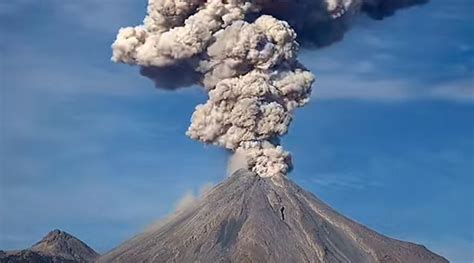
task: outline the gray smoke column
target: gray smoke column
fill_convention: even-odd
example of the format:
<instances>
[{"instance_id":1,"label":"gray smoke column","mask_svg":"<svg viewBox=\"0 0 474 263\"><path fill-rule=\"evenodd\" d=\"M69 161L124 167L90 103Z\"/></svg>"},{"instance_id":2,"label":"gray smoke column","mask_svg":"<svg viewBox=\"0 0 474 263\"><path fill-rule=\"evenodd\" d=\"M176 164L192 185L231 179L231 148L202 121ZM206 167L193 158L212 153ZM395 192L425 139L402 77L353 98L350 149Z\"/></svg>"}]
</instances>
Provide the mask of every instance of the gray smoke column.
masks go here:
<instances>
[{"instance_id":1,"label":"gray smoke column","mask_svg":"<svg viewBox=\"0 0 474 263\"><path fill-rule=\"evenodd\" d=\"M318 48L330 45L343 39L344 35L351 27L356 22L355 18L361 14L365 14L371 18L379 20L394 14L397 10L426 3L429 0L260 0L264 3L260 12L271 15L277 18L288 22L298 35L298 41L304 46L310 48Z\"/></svg>"},{"instance_id":2,"label":"gray smoke column","mask_svg":"<svg viewBox=\"0 0 474 263\"><path fill-rule=\"evenodd\" d=\"M290 24L299 32L301 41L317 46L329 44L341 37L346 29L346 23L361 10L366 10L375 17L379 9L390 15L389 7L403 7L407 4L380 6L381 0L239 0L149 0L148 13L142 26L121 28L113 45L113 61L141 66L141 74L154 80L158 88L173 89L198 84L203 85L209 96L207 103L196 106L187 135L196 140L226 148L244 158L248 168L263 177L285 175L291 168L291 157L279 144L279 137L287 133L294 109L306 104L309 100L314 77L297 60L299 45L296 41L297 34ZM312 27L315 33L304 33Z\"/></svg>"}]
</instances>

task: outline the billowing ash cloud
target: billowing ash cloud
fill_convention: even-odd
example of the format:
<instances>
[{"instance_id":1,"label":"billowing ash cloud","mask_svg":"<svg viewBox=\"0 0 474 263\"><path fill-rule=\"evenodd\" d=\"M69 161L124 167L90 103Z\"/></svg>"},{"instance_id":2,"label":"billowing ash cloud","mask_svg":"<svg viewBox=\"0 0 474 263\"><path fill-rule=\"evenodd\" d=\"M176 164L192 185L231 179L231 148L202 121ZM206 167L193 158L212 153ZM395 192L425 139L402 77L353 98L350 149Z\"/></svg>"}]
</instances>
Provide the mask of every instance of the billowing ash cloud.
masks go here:
<instances>
[{"instance_id":1,"label":"billowing ash cloud","mask_svg":"<svg viewBox=\"0 0 474 263\"><path fill-rule=\"evenodd\" d=\"M365 13L370 17L376 19L382 19L393 14L399 9L426 3L429 0L298 0L264 0L260 1L268 3L262 6L261 14L262 13L271 15L279 19L287 21L294 29L298 35L298 40L302 45L313 48L317 48L329 45L341 40L346 32L354 22L354 18L361 13Z\"/></svg>"},{"instance_id":2,"label":"billowing ash cloud","mask_svg":"<svg viewBox=\"0 0 474 263\"><path fill-rule=\"evenodd\" d=\"M371 17L375 19L382 19L387 16L390 16L394 14L396 10L403 8L409 7L414 5L418 5L428 3L429 0L363 0L362 11L366 13Z\"/></svg>"},{"instance_id":3,"label":"billowing ash cloud","mask_svg":"<svg viewBox=\"0 0 474 263\"><path fill-rule=\"evenodd\" d=\"M207 103L196 106L187 135L196 140L226 148L246 158L247 167L261 176L285 175L291 168L291 157L279 144L279 137L287 133L293 110L306 104L309 100L314 76L296 60L299 46L296 40L297 32L302 43L318 47L329 44L342 38L353 16L362 10L377 18L391 14L396 8L420 1L357 0L153 0L149 0L148 14L141 26L121 28L113 46L113 61L118 62L139 65L141 74L152 79L158 88L173 89L199 83L207 90L209 97Z\"/></svg>"}]
</instances>

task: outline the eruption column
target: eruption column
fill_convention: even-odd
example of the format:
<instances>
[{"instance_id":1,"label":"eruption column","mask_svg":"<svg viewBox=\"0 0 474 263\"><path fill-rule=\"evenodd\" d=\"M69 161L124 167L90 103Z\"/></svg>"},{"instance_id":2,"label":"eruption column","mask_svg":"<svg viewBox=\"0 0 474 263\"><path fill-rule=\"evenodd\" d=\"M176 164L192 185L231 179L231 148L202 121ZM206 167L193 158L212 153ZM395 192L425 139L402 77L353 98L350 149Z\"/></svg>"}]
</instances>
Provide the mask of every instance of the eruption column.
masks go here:
<instances>
[{"instance_id":1,"label":"eruption column","mask_svg":"<svg viewBox=\"0 0 474 263\"><path fill-rule=\"evenodd\" d=\"M248 17L257 14L260 7L252 2L241 0L211 0L207 1L165 0L149 0L148 13L142 26L122 28L113 45L113 61L149 67L163 68L186 64L199 74L199 83L207 90L209 98L207 102L196 107L187 135L196 140L226 148L245 156L248 168L263 177L285 175L291 168L291 157L279 144L279 137L287 133L293 110L306 104L309 100L314 76L297 62L298 45L295 32L286 22L267 15L260 15L254 20L245 21Z\"/></svg>"}]
</instances>

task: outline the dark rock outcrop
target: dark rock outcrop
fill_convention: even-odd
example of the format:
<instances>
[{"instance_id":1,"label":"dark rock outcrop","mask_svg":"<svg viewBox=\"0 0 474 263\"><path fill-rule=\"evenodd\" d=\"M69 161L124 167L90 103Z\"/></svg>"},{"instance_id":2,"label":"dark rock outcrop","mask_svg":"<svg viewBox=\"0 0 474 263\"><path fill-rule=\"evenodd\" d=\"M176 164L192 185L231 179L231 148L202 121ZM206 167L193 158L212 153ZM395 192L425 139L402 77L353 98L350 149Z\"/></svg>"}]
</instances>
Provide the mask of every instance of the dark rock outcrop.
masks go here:
<instances>
[{"instance_id":1,"label":"dark rock outcrop","mask_svg":"<svg viewBox=\"0 0 474 263\"><path fill-rule=\"evenodd\" d=\"M71 260L58 256L45 255L37 252L32 251L27 249L28 250L15 251L0 253L0 262L5 263L75 263L78 261Z\"/></svg>"},{"instance_id":2,"label":"dark rock outcrop","mask_svg":"<svg viewBox=\"0 0 474 263\"><path fill-rule=\"evenodd\" d=\"M177 212L165 221L119 246L99 259L98 262L322 262L326 263L337 262L364 262L443 263L449 261L431 252L422 246L389 238L375 232L339 214L314 196L299 187L287 178L262 178L245 170L240 170L224 182L208 192L192 206Z\"/></svg>"}]
</instances>

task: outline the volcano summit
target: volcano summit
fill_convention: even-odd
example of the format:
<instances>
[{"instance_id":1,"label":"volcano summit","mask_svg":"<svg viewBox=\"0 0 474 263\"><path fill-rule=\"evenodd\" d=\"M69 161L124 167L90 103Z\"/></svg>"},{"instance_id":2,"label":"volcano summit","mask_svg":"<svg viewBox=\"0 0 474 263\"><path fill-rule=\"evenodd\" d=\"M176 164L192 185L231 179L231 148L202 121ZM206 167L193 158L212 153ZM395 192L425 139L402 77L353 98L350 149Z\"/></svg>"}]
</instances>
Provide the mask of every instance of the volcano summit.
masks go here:
<instances>
[{"instance_id":1,"label":"volcano summit","mask_svg":"<svg viewBox=\"0 0 474 263\"><path fill-rule=\"evenodd\" d=\"M209 191L191 207L177 212L165 221L130 240L100 258L98 262L322 262L382 262L425 263L449 262L445 259L431 252L423 246L386 237L371 230L341 215L313 195L302 189L285 176L263 178L242 168L221 184Z\"/></svg>"}]
</instances>

